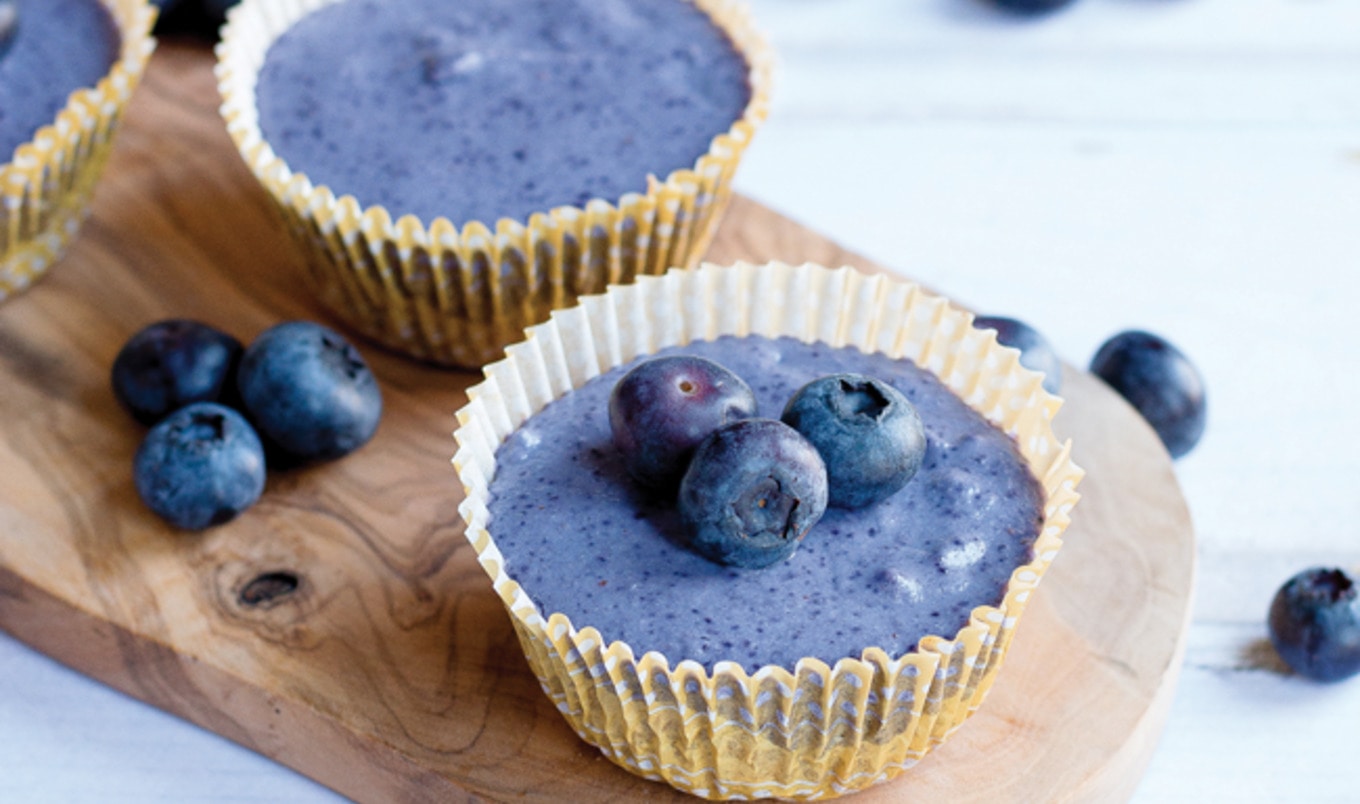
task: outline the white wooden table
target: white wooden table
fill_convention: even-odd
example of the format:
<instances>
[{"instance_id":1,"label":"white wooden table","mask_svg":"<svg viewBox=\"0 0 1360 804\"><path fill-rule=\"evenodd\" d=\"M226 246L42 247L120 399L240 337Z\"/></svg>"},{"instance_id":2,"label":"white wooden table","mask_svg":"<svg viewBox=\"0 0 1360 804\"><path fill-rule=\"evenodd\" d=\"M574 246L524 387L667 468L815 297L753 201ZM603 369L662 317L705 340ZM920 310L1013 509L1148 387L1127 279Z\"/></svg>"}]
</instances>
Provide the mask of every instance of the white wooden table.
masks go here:
<instances>
[{"instance_id":1,"label":"white wooden table","mask_svg":"<svg viewBox=\"0 0 1360 804\"><path fill-rule=\"evenodd\" d=\"M1176 467L1197 525L1202 564L1187 661L1167 731L1137 797L1141 801L1357 801L1360 793L1355 734L1360 725L1360 679L1328 687L1279 674L1260 647L1269 597L1289 574L1319 562L1360 569L1360 423L1360 344L1353 321L1360 306L1360 3L1348 0L1081 0L1067 11L1033 22L1006 18L974 0L754 0L755 12L782 56L775 111L742 167L739 189L977 309L1024 318L1044 331L1070 363L1082 366L1107 335L1134 325L1164 334L1190 354L1207 377L1211 421L1205 441ZM0 633L0 801L328 801L337 796L287 769L68 671Z\"/></svg>"}]
</instances>

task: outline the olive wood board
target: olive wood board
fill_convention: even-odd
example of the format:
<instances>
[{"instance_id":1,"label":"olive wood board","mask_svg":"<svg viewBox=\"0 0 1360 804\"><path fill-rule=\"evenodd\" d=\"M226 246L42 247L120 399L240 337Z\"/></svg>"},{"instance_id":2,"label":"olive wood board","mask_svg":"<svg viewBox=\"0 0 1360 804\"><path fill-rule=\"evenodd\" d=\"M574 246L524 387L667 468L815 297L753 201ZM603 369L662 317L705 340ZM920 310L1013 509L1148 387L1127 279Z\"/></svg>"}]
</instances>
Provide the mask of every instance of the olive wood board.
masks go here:
<instances>
[{"instance_id":1,"label":"olive wood board","mask_svg":"<svg viewBox=\"0 0 1360 804\"><path fill-rule=\"evenodd\" d=\"M450 464L455 414L477 374L430 368L364 344L385 396L386 413L373 442L334 464L270 475L262 502L235 521L199 534L176 533L138 502L129 469L142 432L116 405L106 378L117 348L135 331L158 318L192 316L248 340L269 325L294 317L330 321L300 284L301 258L234 150L219 119L210 53L202 45L163 42L130 109L88 221L62 261L38 284L0 309L0 628L99 681L243 744L359 801L574 801L673 800L682 794L624 772L575 736L541 691L523 658L507 616L462 535L459 484ZM1064 550L1030 607L990 699L952 739L897 780L857 795L859 801L1119 800L1135 788L1166 719L1184 648L1196 560L1192 526L1168 456L1142 419L1097 380L1070 368L1058 428L1088 473ZM753 201L737 196L710 253L712 261L783 259L879 268Z\"/></svg>"}]
</instances>

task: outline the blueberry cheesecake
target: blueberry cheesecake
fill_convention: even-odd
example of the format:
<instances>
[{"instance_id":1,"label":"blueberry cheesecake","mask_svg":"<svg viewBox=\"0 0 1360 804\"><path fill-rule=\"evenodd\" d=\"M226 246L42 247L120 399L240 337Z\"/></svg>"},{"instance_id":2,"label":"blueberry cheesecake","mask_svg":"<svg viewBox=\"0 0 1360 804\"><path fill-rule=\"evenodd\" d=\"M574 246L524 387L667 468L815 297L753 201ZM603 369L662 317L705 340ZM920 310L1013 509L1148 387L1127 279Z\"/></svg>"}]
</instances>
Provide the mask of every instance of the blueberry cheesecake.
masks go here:
<instances>
[{"instance_id":1,"label":"blueberry cheesecake","mask_svg":"<svg viewBox=\"0 0 1360 804\"><path fill-rule=\"evenodd\" d=\"M306 254L313 285L324 301L364 333L413 356L448 364L480 366L550 310L613 283L696 262L714 232L739 157L766 112L769 56L737 0L511 0L288 0L245 0L225 28L218 72L228 127L248 164L270 191Z\"/></svg>"},{"instance_id":2,"label":"blueberry cheesecake","mask_svg":"<svg viewBox=\"0 0 1360 804\"><path fill-rule=\"evenodd\" d=\"M108 155L111 141L127 102L140 79L154 45L149 33L156 11L144 0L0 0L0 301L21 290L43 275L87 214L88 201Z\"/></svg>"},{"instance_id":3,"label":"blueberry cheesecake","mask_svg":"<svg viewBox=\"0 0 1360 804\"><path fill-rule=\"evenodd\" d=\"M750 797L825 798L898 775L953 731L985 697L1030 594L1059 547L1081 473L1050 429L1058 403L991 331L972 328L969 316L905 283L851 271L774 265L682 270L617 288L558 314L491 367L459 417L457 468L464 485L467 534L508 610L532 668L577 733L633 772L712 798Z\"/></svg>"},{"instance_id":4,"label":"blueberry cheesecake","mask_svg":"<svg viewBox=\"0 0 1360 804\"><path fill-rule=\"evenodd\" d=\"M0 0L0 154L7 162L18 146L31 140L38 129L52 123L72 92L81 88L94 86L111 68L117 58L120 41L118 29L108 9L98 0Z\"/></svg>"}]
</instances>

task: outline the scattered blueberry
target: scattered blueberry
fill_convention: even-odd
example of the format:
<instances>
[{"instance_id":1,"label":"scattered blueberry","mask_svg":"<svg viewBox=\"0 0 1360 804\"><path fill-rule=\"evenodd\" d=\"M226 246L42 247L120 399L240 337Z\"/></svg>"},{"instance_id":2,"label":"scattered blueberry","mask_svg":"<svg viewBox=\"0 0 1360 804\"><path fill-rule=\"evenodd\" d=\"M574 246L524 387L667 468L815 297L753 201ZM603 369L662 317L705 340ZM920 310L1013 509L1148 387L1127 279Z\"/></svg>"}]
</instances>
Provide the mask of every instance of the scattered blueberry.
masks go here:
<instances>
[{"instance_id":1,"label":"scattered blueberry","mask_svg":"<svg viewBox=\"0 0 1360 804\"><path fill-rule=\"evenodd\" d=\"M1139 331L1126 331L1113 336L1101 346L1091 361L1090 370L1106 382L1132 405L1153 427L1173 458L1179 458L1192 450L1201 438L1206 424L1206 400L1203 380L1195 366L1176 347L1157 335Z\"/></svg>"},{"instance_id":2,"label":"scattered blueberry","mask_svg":"<svg viewBox=\"0 0 1360 804\"><path fill-rule=\"evenodd\" d=\"M1360 593L1354 580L1340 569L1311 568L1292 577L1276 593L1269 611L1268 628L1271 641L1279 655L1298 674L1316 681L1333 682L1342 680L1360 673Z\"/></svg>"},{"instance_id":3,"label":"scattered blueberry","mask_svg":"<svg viewBox=\"0 0 1360 804\"><path fill-rule=\"evenodd\" d=\"M1049 393L1056 394L1060 393L1062 382L1062 370L1061 361L1049 343L1039 332L1023 322L1011 318L994 316L980 316L975 319L974 327L995 330L998 343L1021 351L1019 361L1022 366L1044 375L1043 386Z\"/></svg>"},{"instance_id":4,"label":"scattered blueberry","mask_svg":"<svg viewBox=\"0 0 1360 804\"><path fill-rule=\"evenodd\" d=\"M12 0L0 0L0 57L4 56L8 49L18 25L18 10L17 3Z\"/></svg>"},{"instance_id":5,"label":"scattered blueberry","mask_svg":"<svg viewBox=\"0 0 1360 804\"><path fill-rule=\"evenodd\" d=\"M265 457L260 439L245 419L236 411L216 403L199 402L180 409L149 430L134 459L134 481L140 497L151 510L174 526L185 529L198 530L227 522L256 502L263 491L265 480Z\"/></svg>"},{"instance_id":6,"label":"scattered blueberry","mask_svg":"<svg viewBox=\"0 0 1360 804\"><path fill-rule=\"evenodd\" d=\"M920 417L909 401L892 386L873 378L856 374L836 374L817 379L800 388L787 404L780 419L812 442L828 469L829 505L856 510L877 503L901 489L918 472L926 451L926 438Z\"/></svg>"},{"instance_id":7,"label":"scattered blueberry","mask_svg":"<svg viewBox=\"0 0 1360 804\"><path fill-rule=\"evenodd\" d=\"M1002 9L1014 13L1026 15L1040 15L1049 13L1071 4L1075 0L990 0L993 4Z\"/></svg>"},{"instance_id":8,"label":"scattered blueberry","mask_svg":"<svg viewBox=\"0 0 1360 804\"><path fill-rule=\"evenodd\" d=\"M131 337L118 353L112 368L112 385L115 396L137 421L145 425L153 424L172 412L188 404L204 401L222 401L224 394L230 394L234 381L234 374L242 352L242 344L233 337L209 326L192 320L174 319L151 324Z\"/></svg>"},{"instance_id":9,"label":"scattered blueberry","mask_svg":"<svg viewBox=\"0 0 1360 804\"><path fill-rule=\"evenodd\" d=\"M678 507L692 549L715 562L743 568L762 568L791 557L810 528L823 516L827 502L826 469L814 446L793 429L772 419L750 418L731 423L713 432L696 450L679 488Z\"/></svg>"},{"instance_id":10,"label":"scattered blueberry","mask_svg":"<svg viewBox=\"0 0 1360 804\"><path fill-rule=\"evenodd\" d=\"M701 357L681 355L651 359L639 364L622 377L612 391L609 402L609 415L613 441L623 459L628 472L640 485L654 490L671 491L677 486L697 445L716 429L726 424L756 415L756 402L753 392L743 380L721 365Z\"/></svg>"},{"instance_id":11,"label":"scattered blueberry","mask_svg":"<svg viewBox=\"0 0 1360 804\"><path fill-rule=\"evenodd\" d=\"M245 351L238 370L237 383L241 401L260 434L281 459L291 464L331 460L344 456L366 443L375 432L382 410L381 390L360 353L340 335L322 325L305 321L293 321L274 326L260 335Z\"/></svg>"}]
</instances>

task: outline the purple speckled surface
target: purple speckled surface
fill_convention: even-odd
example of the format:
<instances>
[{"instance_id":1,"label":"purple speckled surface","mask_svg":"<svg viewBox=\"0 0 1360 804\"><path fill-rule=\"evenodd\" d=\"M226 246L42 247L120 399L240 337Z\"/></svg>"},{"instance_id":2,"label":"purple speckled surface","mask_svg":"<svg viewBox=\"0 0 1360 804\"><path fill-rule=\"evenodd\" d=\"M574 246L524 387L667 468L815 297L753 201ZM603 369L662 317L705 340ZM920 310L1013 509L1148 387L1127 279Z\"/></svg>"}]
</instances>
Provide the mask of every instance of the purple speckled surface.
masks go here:
<instances>
[{"instance_id":1,"label":"purple speckled surface","mask_svg":"<svg viewBox=\"0 0 1360 804\"><path fill-rule=\"evenodd\" d=\"M746 63L706 15L684 0L346 0L306 16L272 45L259 77L257 93L263 136L291 167L340 195L353 194L363 206L381 204L396 216L411 213L428 222L441 215L458 224L504 218L526 221L530 214L599 197L613 202L628 192L645 192L649 173L660 177L692 165L741 114L749 97Z\"/></svg>"},{"instance_id":2,"label":"purple speckled surface","mask_svg":"<svg viewBox=\"0 0 1360 804\"><path fill-rule=\"evenodd\" d=\"M804 655L831 663L875 645L896 656L911 650L923 634L953 635L976 606L999 603L1012 569L1028 560L1042 520L1042 492L1009 438L967 407L933 377L905 361L823 345L752 337L691 344L680 351L714 359L744 378L757 394L760 415L777 418L787 399L808 380L830 373L857 372L887 380L911 400L923 419L928 439L926 460L917 476L900 492L877 506L853 512L830 508L791 560L764 570L740 570L715 565L679 546L679 517L669 504L650 501L629 481L612 449L607 413L608 392L627 367L613 370L545 408L516 431L497 452L497 473L491 485L491 531L506 560L506 569L546 614L563 611L577 627L596 626L607 641L624 640L638 655L655 649L674 662L690 658L710 668L720 660L737 661L751 671L765 663L791 667Z\"/></svg>"},{"instance_id":3,"label":"purple speckled surface","mask_svg":"<svg viewBox=\"0 0 1360 804\"><path fill-rule=\"evenodd\" d=\"M108 72L117 57L120 40L113 18L98 0L17 0L18 22L7 49L0 53L0 163L11 161L15 148L31 139L40 127L52 124L72 91L93 86Z\"/></svg>"}]
</instances>

